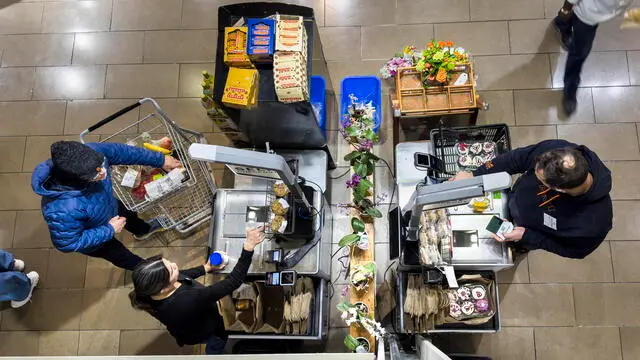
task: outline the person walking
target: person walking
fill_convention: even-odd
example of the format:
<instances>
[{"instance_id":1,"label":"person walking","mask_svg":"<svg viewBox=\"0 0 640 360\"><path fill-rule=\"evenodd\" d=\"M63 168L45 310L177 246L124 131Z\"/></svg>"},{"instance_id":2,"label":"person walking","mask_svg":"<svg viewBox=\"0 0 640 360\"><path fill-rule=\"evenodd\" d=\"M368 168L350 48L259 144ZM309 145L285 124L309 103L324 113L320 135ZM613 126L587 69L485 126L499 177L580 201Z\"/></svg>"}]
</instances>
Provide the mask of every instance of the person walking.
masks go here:
<instances>
[{"instance_id":1,"label":"person walking","mask_svg":"<svg viewBox=\"0 0 640 360\"><path fill-rule=\"evenodd\" d=\"M135 212L127 210L123 203L113 197L109 165L144 165L162 169L168 171L181 166L180 162L172 157L156 152L127 145L114 143L93 143L83 144L73 141L58 141L51 146L51 159L43 162L36 167L32 175L32 187L34 192L42 197L41 205L44 218L49 228L51 239L55 248L62 252L78 252L94 257L102 258L121 268L132 270L142 259L127 249L121 242L113 237L124 228L133 234L135 239L142 240L163 229L158 218L145 223Z\"/></svg>"},{"instance_id":2,"label":"person walking","mask_svg":"<svg viewBox=\"0 0 640 360\"><path fill-rule=\"evenodd\" d=\"M18 308L28 303L32 296L33 292L39 281L39 274L34 271L24 274L25 265L24 261L17 259L9 252L0 249L0 301L11 301L11 308Z\"/></svg>"},{"instance_id":3,"label":"person walking","mask_svg":"<svg viewBox=\"0 0 640 360\"><path fill-rule=\"evenodd\" d=\"M568 52L565 66L563 106L565 113L569 116L573 114L577 107L577 92L580 81L580 76L583 65L591 50L596 33L599 24L610 20L622 14L631 4L634 0L565 0L564 4L553 21L553 24L560 36L561 43Z\"/></svg>"},{"instance_id":4,"label":"person walking","mask_svg":"<svg viewBox=\"0 0 640 360\"><path fill-rule=\"evenodd\" d=\"M133 307L147 312L164 324L180 346L206 343L205 353L211 355L223 353L228 337L216 302L231 293L242 285L252 261L254 248L264 240L264 227L248 229L242 252L234 268L226 278L209 286L205 286L194 280L217 269L208 262L202 266L186 270L179 271L177 265L159 256L150 258L137 265L132 274L134 289L129 295Z\"/></svg>"}]
</instances>

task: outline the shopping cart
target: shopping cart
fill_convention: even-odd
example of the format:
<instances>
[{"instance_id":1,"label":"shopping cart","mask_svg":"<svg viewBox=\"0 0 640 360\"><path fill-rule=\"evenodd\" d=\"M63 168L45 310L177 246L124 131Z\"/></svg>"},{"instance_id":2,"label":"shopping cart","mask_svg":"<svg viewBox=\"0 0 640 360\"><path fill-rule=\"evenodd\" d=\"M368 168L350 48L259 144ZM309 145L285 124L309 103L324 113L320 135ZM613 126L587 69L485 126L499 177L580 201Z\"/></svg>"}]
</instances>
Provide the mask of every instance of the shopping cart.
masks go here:
<instances>
[{"instance_id":1,"label":"shopping cart","mask_svg":"<svg viewBox=\"0 0 640 360\"><path fill-rule=\"evenodd\" d=\"M114 191L118 199L131 211L148 214L159 220L165 229L173 229L181 233L188 233L211 218L216 187L208 164L189 158L188 149L192 143L206 143L206 139L200 133L182 128L169 118L154 99L144 98L122 109L85 130L80 135L81 143L85 142L84 136L148 102L152 107L154 112L140 117L137 121L116 132L101 139L100 142L121 142L131 146L143 147L152 145L160 139L165 139L166 148L166 138L171 140L172 150L170 155L181 161L184 168L176 178L160 169L154 169L148 166L112 165L110 169ZM136 185L131 187L131 173L133 173ZM151 185L159 191L149 192ZM129 181L124 181L129 171Z\"/></svg>"}]
</instances>

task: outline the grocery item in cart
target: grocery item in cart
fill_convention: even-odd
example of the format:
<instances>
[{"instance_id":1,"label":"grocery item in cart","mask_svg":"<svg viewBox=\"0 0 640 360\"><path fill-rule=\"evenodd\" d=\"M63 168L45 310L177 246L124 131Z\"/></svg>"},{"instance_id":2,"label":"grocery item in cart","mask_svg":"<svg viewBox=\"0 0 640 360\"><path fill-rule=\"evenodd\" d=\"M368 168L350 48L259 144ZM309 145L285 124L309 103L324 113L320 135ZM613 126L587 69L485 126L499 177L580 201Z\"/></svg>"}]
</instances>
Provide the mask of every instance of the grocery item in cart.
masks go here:
<instances>
[{"instance_id":1,"label":"grocery item in cart","mask_svg":"<svg viewBox=\"0 0 640 360\"><path fill-rule=\"evenodd\" d=\"M289 206L288 202L284 199L280 198L276 200L271 204L271 209L274 214L279 215L286 215L288 211L289 207Z\"/></svg>"},{"instance_id":2,"label":"grocery item in cart","mask_svg":"<svg viewBox=\"0 0 640 360\"><path fill-rule=\"evenodd\" d=\"M273 190L276 196L280 198L286 197L289 193L289 189L287 185L284 182L280 181L276 181L273 186Z\"/></svg>"},{"instance_id":3,"label":"grocery item in cart","mask_svg":"<svg viewBox=\"0 0 640 360\"><path fill-rule=\"evenodd\" d=\"M446 209L439 209L437 210L431 210L423 211L420 220L420 227L418 232L419 246L419 257L422 265L430 266L439 265L450 260L449 258L443 258L443 254L448 255L447 251L442 251L443 248L451 248L452 236L451 224Z\"/></svg>"},{"instance_id":4,"label":"grocery item in cart","mask_svg":"<svg viewBox=\"0 0 640 360\"><path fill-rule=\"evenodd\" d=\"M474 170L489 161L496 157L496 142L482 142L466 143L461 141L456 144L455 148L458 159L457 164L464 170Z\"/></svg>"},{"instance_id":5,"label":"grocery item in cart","mask_svg":"<svg viewBox=\"0 0 640 360\"><path fill-rule=\"evenodd\" d=\"M272 214L272 217L270 225L272 231L276 233L283 233L285 230L288 224L287 220L283 217L284 216Z\"/></svg>"}]
</instances>

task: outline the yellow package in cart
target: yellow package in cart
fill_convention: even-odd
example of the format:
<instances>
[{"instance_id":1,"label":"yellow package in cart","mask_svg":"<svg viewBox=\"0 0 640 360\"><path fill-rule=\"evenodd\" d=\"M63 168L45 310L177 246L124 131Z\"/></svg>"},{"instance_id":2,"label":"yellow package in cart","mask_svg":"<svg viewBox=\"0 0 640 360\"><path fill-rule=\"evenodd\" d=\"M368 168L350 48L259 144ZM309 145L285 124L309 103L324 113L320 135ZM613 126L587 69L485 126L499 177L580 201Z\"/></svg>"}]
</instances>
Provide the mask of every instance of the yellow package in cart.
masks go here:
<instances>
[{"instance_id":1,"label":"yellow package in cart","mask_svg":"<svg viewBox=\"0 0 640 360\"><path fill-rule=\"evenodd\" d=\"M222 98L222 102L227 106L245 109L256 103L255 102L258 74L255 69L246 69L231 67L229 71Z\"/></svg>"}]
</instances>

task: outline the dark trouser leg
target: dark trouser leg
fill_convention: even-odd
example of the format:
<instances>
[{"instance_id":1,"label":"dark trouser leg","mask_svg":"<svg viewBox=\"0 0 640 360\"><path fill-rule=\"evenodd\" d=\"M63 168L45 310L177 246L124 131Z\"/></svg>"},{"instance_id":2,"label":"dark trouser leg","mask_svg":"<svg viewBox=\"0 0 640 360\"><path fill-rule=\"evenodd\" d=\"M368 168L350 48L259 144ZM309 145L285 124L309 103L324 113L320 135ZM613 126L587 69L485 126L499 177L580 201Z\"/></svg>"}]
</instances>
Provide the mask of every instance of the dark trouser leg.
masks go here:
<instances>
[{"instance_id":1,"label":"dark trouser leg","mask_svg":"<svg viewBox=\"0 0 640 360\"><path fill-rule=\"evenodd\" d=\"M143 259L133 253L124 246L121 242L116 239L113 239L104 243L96 250L86 255L104 259L121 268L132 271L138 263L142 261Z\"/></svg>"},{"instance_id":2,"label":"dark trouser leg","mask_svg":"<svg viewBox=\"0 0 640 360\"><path fill-rule=\"evenodd\" d=\"M593 26L585 24L574 15L572 19L573 37L569 47L564 76L564 96L570 99L575 100L578 87L580 83L580 75L582 67L590 52L596 34L597 26Z\"/></svg>"},{"instance_id":3,"label":"dark trouser leg","mask_svg":"<svg viewBox=\"0 0 640 360\"><path fill-rule=\"evenodd\" d=\"M138 236L146 234L150 231L150 225L143 220L138 217L138 214L132 211L128 210L122 202L118 199L118 215L126 218L125 229L130 232L134 235Z\"/></svg>"},{"instance_id":4,"label":"dark trouser leg","mask_svg":"<svg viewBox=\"0 0 640 360\"><path fill-rule=\"evenodd\" d=\"M563 37L565 37L570 38L572 34L572 18L567 19L556 16L553 21L554 21L554 24ZM576 16L571 16L574 17Z\"/></svg>"},{"instance_id":5,"label":"dark trouser leg","mask_svg":"<svg viewBox=\"0 0 640 360\"><path fill-rule=\"evenodd\" d=\"M216 355L223 354L226 345L226 341L214 335L212 335L206 342L205 350L205 354L208 355Z\"/></svg>"}]
</instances>

